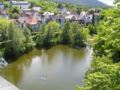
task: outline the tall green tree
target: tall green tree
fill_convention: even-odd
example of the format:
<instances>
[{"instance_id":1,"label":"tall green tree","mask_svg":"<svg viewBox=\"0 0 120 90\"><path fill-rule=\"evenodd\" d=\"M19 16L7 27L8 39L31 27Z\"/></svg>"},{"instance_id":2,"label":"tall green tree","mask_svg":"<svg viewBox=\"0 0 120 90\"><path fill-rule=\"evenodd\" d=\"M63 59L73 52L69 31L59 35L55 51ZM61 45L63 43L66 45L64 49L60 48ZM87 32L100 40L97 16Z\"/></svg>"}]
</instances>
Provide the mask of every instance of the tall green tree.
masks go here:
<instances>
[{"instance_id":1,"label":"tall green tree","mask_svg":"<svg viewBox=\"0 0 120 90\"><path fill-rule=\"evenodd\" d=\"M12 25L13 24L10 24L9 29L9 40L12 40L10 42L6 43L5 50L5 57L12 57L10 58L15 57L22 55L22 52L23 54L26 48L25 47L25 40L26 42L25 38L26 39L22 31L23 30L20 30Z\"/></svg>"},{"instance_id":2,"label":"tall green tree","mask_svg":"<svg viewBox=\"0 0 120 90\"><path fill-rule=\"evenodd\" d=\"M29 29L25 29L24 28L23 33L25 37L25 43L26 51L32 50L32 48L33 48L35 44L32 38L32 37L31 33Z\"/></svg>"},{"instance_id":3,"label":"tall green tree","mask_svg":"<svg viewBox=\"0 0 120 90\"><path fill-rule=\"evenodd\" d=\"M66 24L65 24L61 34L61 38L60 36L61 40L61 43L64 44L70 44L71 42L71 30L70 23L71 22L67 21Z\"/></svg>"},{"instance_id":4,"label":"tall green tree","mask_svg":"<svg viewBox=\"0 0 120 90\"><path fill-rule=\"evenodd\" d=\"M119 22L120 24L120 19L119 15L120 9L119 4L118 5L118 7L114 7L109 9L104 10L101 15L102 15L101 21L100 22L98 26L98 32L95 37L94 39L96 43L94 45L94 59L92 63L91 67L87 73L84 82L84 87L78 87L77 89L80 90L83 88L83 90L119 90L120 88L120 54L120 27ZM119 0L117 0L117 4L118 2L119 3Z\"/></svg>"},{"instance_id":5,"label":"tall green tree","mask_svg":"<svg viewBox=\"0 0 120 90\"><path fill-rule=\"evenodd\" d=\"M0 18L0 42L6 41L8 38L8 32L9 24L10 22L8 20Z\"/></svg>"},{"instance_id":6,"label":"tall green tree","mask_svg":"<svg viewBox=\"0 0 120 90\"><path fill-rule=\"evenodd\" d=\"M50 22L43 28L41 29L45 29L41 31L41 32L37 37L36 42L38 47L46 47L46 48L56 44L59 43L60 29L60 25L58 23L54 22Z\"/></svg>"},{"instance_id":7,"label":"tall green tree","mask_svg":"<svg viewBox=\"0 0 120 90\"><path fill-rule=\"evenodd\" d=\"M72 40L72 45L75 47L85 47L86 46L85 41L84 35L85 36L84 34L83 36L84 32L83 34L83 29L81 28L79 24L75 23L74 23L70 26L72 26L72 36L71 34ZM87 32L86 29L85 32Z\"/></svg>"}]
</instances>

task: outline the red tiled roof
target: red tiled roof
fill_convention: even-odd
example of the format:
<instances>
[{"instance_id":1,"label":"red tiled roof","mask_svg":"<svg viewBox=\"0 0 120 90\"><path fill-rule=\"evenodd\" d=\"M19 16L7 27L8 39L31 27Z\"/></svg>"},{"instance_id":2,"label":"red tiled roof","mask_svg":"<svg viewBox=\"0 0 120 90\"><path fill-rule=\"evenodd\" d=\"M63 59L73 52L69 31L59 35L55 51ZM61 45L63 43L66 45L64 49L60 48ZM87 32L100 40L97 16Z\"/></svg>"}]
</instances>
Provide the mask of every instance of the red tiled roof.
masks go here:
<instances>
[{"instance_id":1,"label":"red tiled roof","mask_svg":"<svg viewBox=\"0 0 120 90\"><path fill-rule=\"evenodd\" d=\"M34 17L31 17L27 19L26 22L26 23L30 25L37 24L38 23L38 19Z\"/></svg>"}]
</instances>

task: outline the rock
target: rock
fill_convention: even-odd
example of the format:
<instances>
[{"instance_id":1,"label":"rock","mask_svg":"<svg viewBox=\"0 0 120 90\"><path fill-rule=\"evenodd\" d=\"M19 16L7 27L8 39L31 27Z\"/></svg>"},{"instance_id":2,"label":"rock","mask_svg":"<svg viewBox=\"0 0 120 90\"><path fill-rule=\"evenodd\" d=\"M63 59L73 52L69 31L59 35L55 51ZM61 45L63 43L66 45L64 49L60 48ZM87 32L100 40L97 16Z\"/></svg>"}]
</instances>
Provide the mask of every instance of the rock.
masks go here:
<instances>
[{"instance_id":1,"label":"rock","mask_svg":"<svg viewBox=\"0 0 120 90\"><path fill-rule=\"evenodd\" d=\"M3 77L0 76L0 90L21 90L19 89L11 83L3 78Z\"/></svg>"},{"instance_id":2,"label":"rock","mask_svg":"<svg viewBox=\"0 0 120 90\"><path fill-rule=\"evenodd\" d=\"M8 64L2 56L0 59L0 68L2 68L7 67L7 63Z\"/></svg>"}]
</instances>

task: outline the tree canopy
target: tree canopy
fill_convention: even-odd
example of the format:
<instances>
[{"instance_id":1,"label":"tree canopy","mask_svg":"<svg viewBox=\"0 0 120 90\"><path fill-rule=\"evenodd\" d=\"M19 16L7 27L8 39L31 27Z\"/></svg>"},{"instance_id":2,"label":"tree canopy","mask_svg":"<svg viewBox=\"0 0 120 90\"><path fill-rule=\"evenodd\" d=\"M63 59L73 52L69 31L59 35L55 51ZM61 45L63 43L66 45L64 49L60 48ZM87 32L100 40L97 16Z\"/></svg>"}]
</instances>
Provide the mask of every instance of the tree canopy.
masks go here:
<instances>
[{"instance_id":1,"label":"tree canopy","mask_svg":"<svg viewBox=\"0 0 120 90\"><path fill-rule=\"evenodd\" d=\"M98 31L94 38L95 42L94 47L94 59L91 65L91 67L86 74L86 76L84 82L84 87L78 87L77 90L119 90L120 88L120 54L120 24L119 26L120 20L119 14L120 10L119 7L114 7L112 8L106 9L102 11L101 16L101 20L99 24L98 25L97 31ZM116 3L120 2L118 1L120 0L116 0Z\"/></svg>"}]
</instances>

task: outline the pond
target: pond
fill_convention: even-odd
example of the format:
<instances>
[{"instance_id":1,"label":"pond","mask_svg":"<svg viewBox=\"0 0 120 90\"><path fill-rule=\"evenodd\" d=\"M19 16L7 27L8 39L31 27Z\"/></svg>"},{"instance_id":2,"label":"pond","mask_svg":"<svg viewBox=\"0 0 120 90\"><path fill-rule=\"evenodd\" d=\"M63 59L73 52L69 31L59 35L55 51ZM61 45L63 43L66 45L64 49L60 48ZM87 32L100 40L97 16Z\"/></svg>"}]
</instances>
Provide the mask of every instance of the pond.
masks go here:
<instances>
[{"instance_id":1,"label":"pond","mask_svg":"<svg viewBox=\"0 0 120 90\"><path fill-rule=\"evenodd\" d=\"M87 47L86 49L79 49L79 50L68 47L69 46L57 45L59 46L55 46L50 49L47 50L43 49L41 50L35 49L28 53L24 55L19 58L14 62L10 64L5 68L1 70L0 71L0 75L15 85L22 90L75 90L76 85L83 85L83 81L85 74L89 67L92 59L92 48Z\"/></svg>"}]
</instances>

